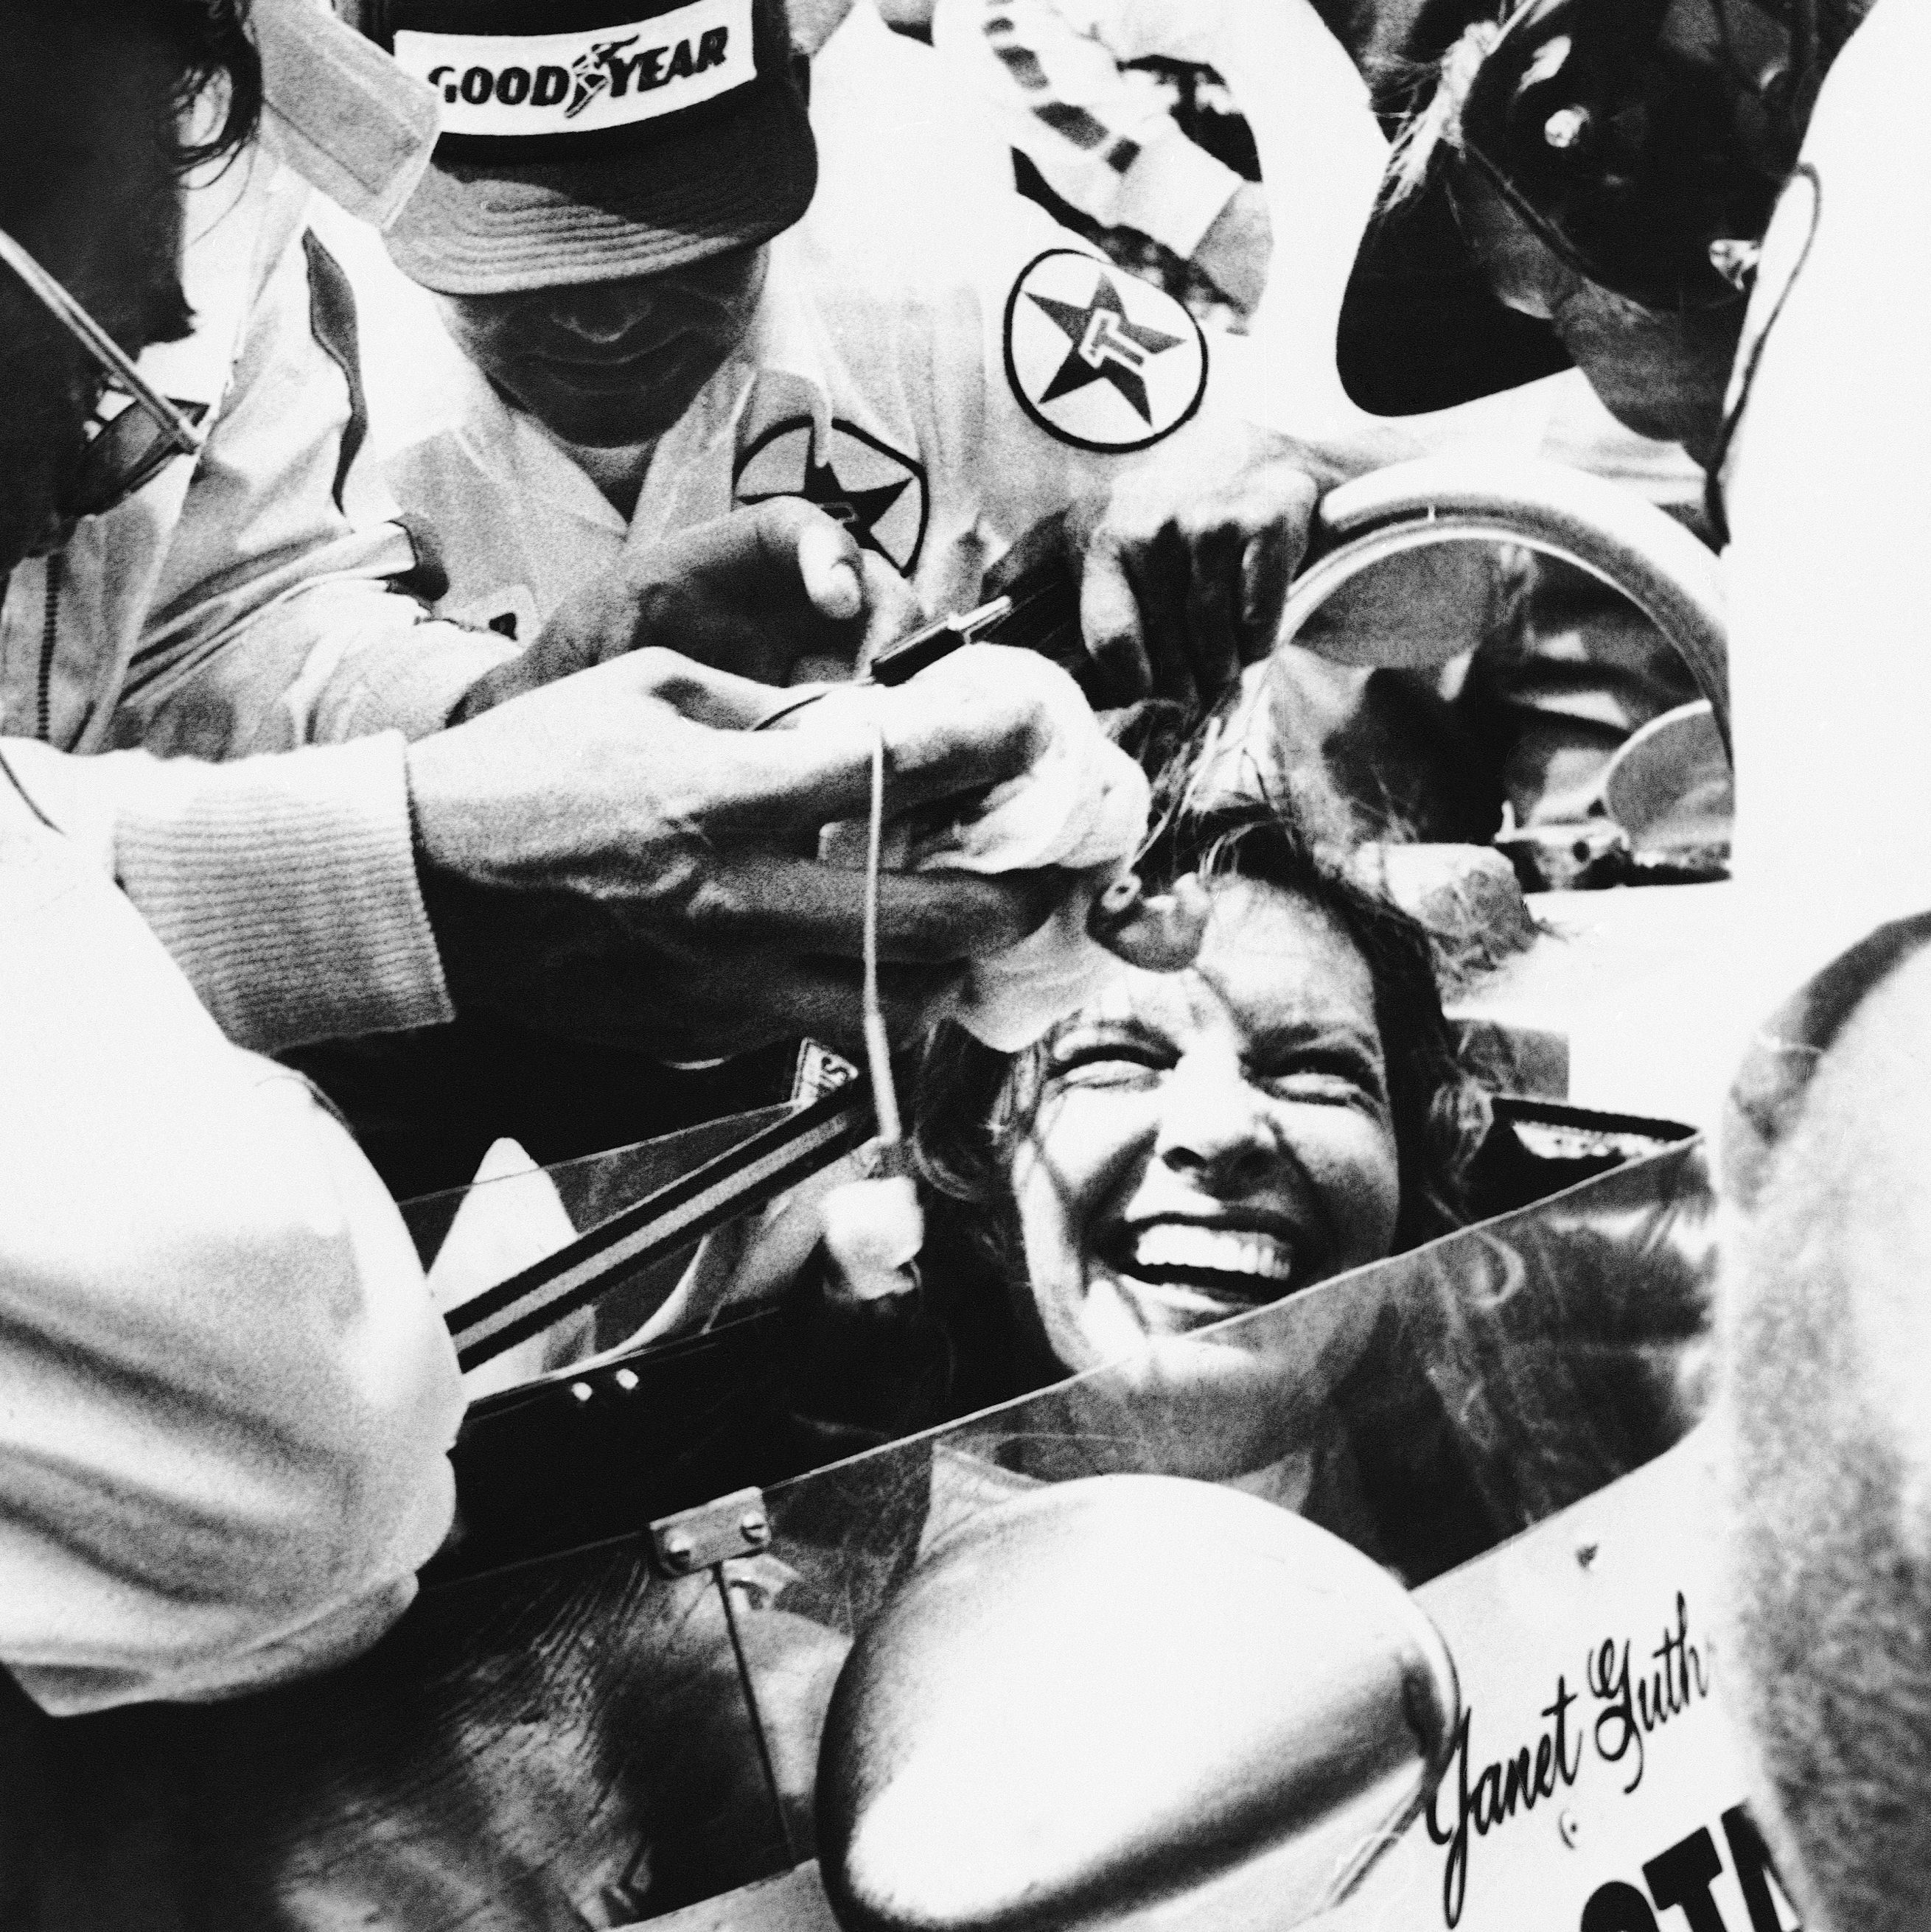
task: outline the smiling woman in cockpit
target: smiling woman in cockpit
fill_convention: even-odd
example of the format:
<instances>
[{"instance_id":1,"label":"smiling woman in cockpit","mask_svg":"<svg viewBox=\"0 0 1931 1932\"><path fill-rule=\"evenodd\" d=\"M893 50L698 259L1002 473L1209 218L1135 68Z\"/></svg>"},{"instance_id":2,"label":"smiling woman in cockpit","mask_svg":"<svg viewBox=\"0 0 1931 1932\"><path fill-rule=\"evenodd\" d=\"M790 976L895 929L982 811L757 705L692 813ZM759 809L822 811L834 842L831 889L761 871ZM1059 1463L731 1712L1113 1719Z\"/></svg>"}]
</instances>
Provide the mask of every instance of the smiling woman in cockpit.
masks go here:
<instances>
[{"instance_id":1,"label":"smiling woman in cockpit","mask_svg":"<svg viewBox=\"0 0 1931 1932\"><path fill-rule=\"evenodd\" d=\"M928 1219L920 1306L827 1308L806 1410L893 1434L1115 1363L1113 1382L1167 1444L1161 1467L1209 1477L1242 1473L1276 1458L1284 1420L1266 1361L1194 1336L1203 1328L1446 1232L1462 1221L1464 1178L1486 1125L1486 1106L1455 1060L1424 930L1269 807L1250 804L1176 819L1140 867L1150 886L1199 874L1212 908L1199 958L1177 974L1129 969L1111 988L1012 1061L950 1034L929 1054L918 1084L918 1134Z\"/></svg>"}]
</instances>

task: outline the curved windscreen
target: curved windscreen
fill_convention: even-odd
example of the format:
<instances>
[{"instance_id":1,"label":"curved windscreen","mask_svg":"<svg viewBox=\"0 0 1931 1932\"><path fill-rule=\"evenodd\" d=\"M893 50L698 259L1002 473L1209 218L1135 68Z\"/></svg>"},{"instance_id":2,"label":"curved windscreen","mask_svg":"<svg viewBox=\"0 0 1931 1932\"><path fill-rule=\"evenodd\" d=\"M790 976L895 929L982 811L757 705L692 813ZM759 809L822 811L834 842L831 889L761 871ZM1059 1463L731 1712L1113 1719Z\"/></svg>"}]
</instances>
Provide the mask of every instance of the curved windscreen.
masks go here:
<instances>
[{"instance_id":1,"label":"curved windscreen","mask_svg":"<svg viewBox=\"0 0 1931 1932\"><path fill-rule=\"evenodd\" d=\"M1 1709L12 1796L0 1817L12 1924L130 1923L130 1899L166 1922L293 1928L369 1923L438 1928L620 1927L799 1868L813 1854L812 1789L823 1714L848 1646L920 1552L951 1528L1052 1484L1105 1470L1161 1471L1236 1484L1323 1526L1413 1586L1454 1570L1635 1470L1682 1437L1701 1411L1710 1288L1710 1190L1700 1142L1668 1146L1540 1202L1198 1334L1153 1375L1144 1363L1111 1368L765 1489L757 1552L674 1577L637 1534L432 1586L374 1653L325 1678L223 1706L134 1710L54 1724L15 1697ZM624 1365L542 1385L557 1408L517 1453L527 1493L568 1518L566 1433L626 1401L655 1419L662 1454L620 1432L602 1460L606 1484L635 1493L641 1520L660 1515L666 1467L682 1469L672 1508L736 1487L764 1419L782 1331L732 1320ZM422 1217L436 1246L454 1224L446 1203ZM611 1204L586 1171L581 1214ZM821 1901L774 1922L821 1926Z\"/></svg>"}]
</instances>

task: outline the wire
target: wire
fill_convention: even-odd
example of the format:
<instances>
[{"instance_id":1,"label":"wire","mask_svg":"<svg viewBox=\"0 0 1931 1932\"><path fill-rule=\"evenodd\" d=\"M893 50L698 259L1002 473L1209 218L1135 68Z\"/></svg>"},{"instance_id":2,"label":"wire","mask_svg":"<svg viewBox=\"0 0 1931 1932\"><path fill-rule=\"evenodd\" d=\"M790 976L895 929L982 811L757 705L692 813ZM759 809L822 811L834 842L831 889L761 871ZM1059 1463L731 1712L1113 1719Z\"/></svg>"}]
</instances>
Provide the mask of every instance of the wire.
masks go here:
<instances>
[{"instance_id":1,"label":"wire","mask_svg":"<svg viewBox=\"0 0 1931 1932\"><path fill-rule=\"evenodd\" d=\"M758 718L747 728L754 733L769 729L782 720L822 699L832 687L827 685L811 687L785 699Z\"/></svg>"},{"instance_id":2,"label":"wire","mask_svg":"<svg viewBox=\"0 0 1931 1932\"><path fill-rule=\"evenodd\" d=\"M878 1140L888 1172L896 1172L896 1150L902 1148L902 1125L892 1071L890 1043L884 1023L878 988L878 900L881 866L885 746L882 722L874 720L871 792L863 905L862 1020L868 1068L879 1130Z\"/></svg>"}]
</instances>

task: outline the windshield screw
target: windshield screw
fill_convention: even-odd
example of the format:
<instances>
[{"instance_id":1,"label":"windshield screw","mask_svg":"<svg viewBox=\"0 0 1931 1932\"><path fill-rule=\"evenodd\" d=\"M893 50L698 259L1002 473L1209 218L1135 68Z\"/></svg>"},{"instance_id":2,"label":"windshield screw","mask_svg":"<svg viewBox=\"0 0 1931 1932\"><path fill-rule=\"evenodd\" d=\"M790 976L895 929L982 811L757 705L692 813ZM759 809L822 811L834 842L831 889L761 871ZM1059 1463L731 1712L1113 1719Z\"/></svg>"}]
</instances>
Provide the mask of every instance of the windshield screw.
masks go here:
<instances>
[{"instance_id":1,"label":"windshield screw","mask_svg":"<svg viewBox=\"0 0 1931 1932\"><path fill-rule=\"evenodd\" d=\"M1557 110L1548 116L1544 124L1543 136L1547 146L1562 152L1577 146L1586 136L1590 126L1590 116L1586 109L1569 105Z\"/></svg>"}]
</instances>

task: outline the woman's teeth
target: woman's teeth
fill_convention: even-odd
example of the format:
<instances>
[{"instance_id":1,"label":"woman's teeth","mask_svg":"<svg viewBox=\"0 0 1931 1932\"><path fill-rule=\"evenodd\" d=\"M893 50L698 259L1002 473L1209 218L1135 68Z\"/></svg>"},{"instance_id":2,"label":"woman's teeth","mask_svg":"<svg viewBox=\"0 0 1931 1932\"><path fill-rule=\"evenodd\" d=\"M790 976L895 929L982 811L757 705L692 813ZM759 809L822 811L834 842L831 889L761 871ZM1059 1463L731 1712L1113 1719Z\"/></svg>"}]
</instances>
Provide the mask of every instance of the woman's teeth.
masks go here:
<instances>
[{"instance_id":1,"label":"woman's teeth","mask_svg":"<svg viewBox=\"0 0 1931 1932\"><path fill-rule=\"evenodd\" d=\"M1158 1270L1189 1276L1209 1275L1251 1277L1273 1284L1284 1284L1292 1276L1292 1248L1276 1236L1255 1231L1227 1229L1171 1222L1154 1225L1139 1231L1132 1238L1125 1257L1128 1270L1137 1274Z\"/></svg>"}]
</instances>

